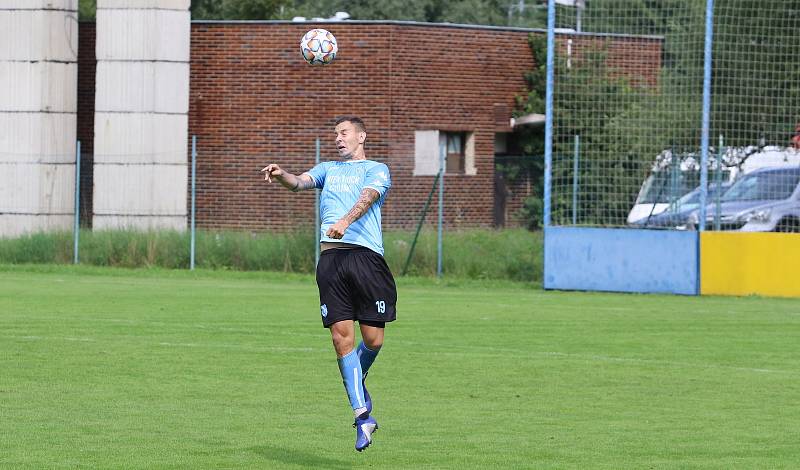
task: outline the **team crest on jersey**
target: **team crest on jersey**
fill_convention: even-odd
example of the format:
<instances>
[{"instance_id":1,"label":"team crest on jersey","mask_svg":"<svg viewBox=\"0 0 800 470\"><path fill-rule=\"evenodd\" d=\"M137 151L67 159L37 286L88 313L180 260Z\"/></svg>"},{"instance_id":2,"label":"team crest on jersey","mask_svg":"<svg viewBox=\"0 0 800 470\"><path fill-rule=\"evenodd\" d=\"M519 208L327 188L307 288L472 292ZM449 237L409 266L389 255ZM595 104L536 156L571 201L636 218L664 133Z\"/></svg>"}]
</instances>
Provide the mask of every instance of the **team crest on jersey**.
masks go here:
<instances>
[{"instance_id":1,"label":"team crest on jersey","mask_svg":"<svg viewBox=\"0 0 800 470\"><path fill-rule=\"evenodd\" d=\"M321 307L321 314L323 318L326 318L328 314L327 304L322 304Z\"/></svg>"}]
</instances>

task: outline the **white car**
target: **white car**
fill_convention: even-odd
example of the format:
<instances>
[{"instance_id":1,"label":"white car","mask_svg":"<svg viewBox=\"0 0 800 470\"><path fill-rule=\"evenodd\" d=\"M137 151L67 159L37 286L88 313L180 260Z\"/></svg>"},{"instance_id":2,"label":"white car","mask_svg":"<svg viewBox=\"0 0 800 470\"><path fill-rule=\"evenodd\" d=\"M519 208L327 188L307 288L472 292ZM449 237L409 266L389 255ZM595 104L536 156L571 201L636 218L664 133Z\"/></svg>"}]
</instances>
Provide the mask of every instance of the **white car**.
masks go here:
<instances>
[{"instance_id":1,"label":"white car","mask_svg":"<svg viewBox=\"0 0 800 470\"><path fill-rule=\"evenodd\" d=\"M677 157L673 165L673 153L668 150L661 153L654 164L651 173L643 183L635 203L627 217L628 224L638 224L641 220L650 218L663 212L673 203L700 185L700 173L699 154L685 154ZM719 166L713 151L710 152L708 178L710 184L718 179L723 183L731 183L743 175L761 168L800 167L800 150L792 148L784 148L771 146L760 148L752 146L744 148L730 148L723 156L721 163L721 173L715 174Z\"/></svg>"}]
</instances>

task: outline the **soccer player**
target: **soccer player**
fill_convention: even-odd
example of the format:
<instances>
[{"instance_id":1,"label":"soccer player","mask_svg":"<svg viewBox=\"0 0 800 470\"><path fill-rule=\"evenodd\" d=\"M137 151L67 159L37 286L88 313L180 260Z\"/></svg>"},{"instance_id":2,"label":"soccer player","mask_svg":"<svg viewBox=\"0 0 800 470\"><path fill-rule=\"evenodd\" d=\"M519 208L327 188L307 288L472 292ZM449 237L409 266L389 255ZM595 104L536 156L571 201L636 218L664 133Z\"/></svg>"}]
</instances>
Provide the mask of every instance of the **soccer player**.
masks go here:
<instances>
[{"instance_id":1,"label":"soccer player","mask_svg":"<svg viewBox=\"0 0 800 470\"><path fill-rule=\"evenodd\" d=\"M294 192L320 187L321 254L316 273L323 326L330 330L342 378L355 418L356 438L355 449L360 452L372 443L372 434L379 426L372 414L372 400L364 384L368 371L383 345L385 323L395 321L397 296L394 279L384 259L381 226L381 208L391 185L389 170L385 164L366 159L364 148L367 135L363 120L355 116L344 116L335 121L335 142L341 160L324 162L299 175L290 174L273 163L262 169L267 182L274 180ZM359 324L362 341L355 347L355 321Z\"/></svg>"}]
</instances>

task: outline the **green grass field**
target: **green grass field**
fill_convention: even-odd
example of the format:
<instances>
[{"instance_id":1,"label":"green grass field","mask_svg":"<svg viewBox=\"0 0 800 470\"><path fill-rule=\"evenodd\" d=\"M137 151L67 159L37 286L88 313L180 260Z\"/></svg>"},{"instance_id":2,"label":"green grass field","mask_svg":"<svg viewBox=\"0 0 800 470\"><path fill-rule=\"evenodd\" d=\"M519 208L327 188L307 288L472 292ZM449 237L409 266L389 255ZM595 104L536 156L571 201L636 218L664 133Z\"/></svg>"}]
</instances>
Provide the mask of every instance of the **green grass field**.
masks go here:
<instances>
[{"instance_id":1,"label":"green grass field","mask_svg":"<svg viewBox=\"0 0 800 470\"><path fill-rule=\"evenodd\" d=\"M800 459L800 300L749 298L707 298L542 291L525 285L400 279L399 321L389 327L385 346L368 378L380 427L373 445L361 455L353 450L352 418L327 332L320 326L316 288L311 277L283 274L4 266L0 276L0 467L17 468L439 468L796 468Z\"/></svg>"}]
</instances>

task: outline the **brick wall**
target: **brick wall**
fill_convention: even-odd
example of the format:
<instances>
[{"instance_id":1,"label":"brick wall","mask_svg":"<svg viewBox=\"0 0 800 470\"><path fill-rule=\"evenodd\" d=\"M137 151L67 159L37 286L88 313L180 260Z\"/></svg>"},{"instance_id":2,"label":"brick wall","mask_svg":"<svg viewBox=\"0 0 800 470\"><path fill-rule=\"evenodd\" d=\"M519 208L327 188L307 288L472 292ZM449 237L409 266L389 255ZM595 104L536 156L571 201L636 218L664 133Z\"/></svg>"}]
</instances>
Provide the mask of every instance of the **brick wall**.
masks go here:
<instances>
[{"instance_id":1,"label":"brick wall","mask_svg":"<svg viewBox=\"0 0 800 470\"><path fill-rule=\"evenodd\" d=\"M93 198L93 153L96 67L95 48L96 30L95 23L86 23L82 22L79 26L77 118L77 138L81 143L80 203L80 215L81 225L90 227L92 222Z\"/></svg>"},{"instance_id":2,"label":"brick wall","mask_svg":"<svg viewBox=\"0 0 800 470\"><path fill-rule=\"evenodd\" d=\"M505 209L505 226L527 226L526 220L522 220L522 211L526 200L533 192L531 178L523 176L516 181L511 182L506 186L507 191Z\"/></svg>"},{"instance_id":3,"label":"brick wall","mask_svg":"<svg viewBox=\"0 0 800 470\"><path fill-rule=\"evenodd\" d=\"M334 117L352 113L363 117L368 127L367 157L389 164L394 185L383 211L385 228L414 226L433 182L433 176L413 176L415 130L474 131L476 175L446 175L445 216L448 227L489 226L493 223L494 191L494 132L506 132L515 97L525 91L524 73L533 67L526 31L395 23L341 23L322 25L272 22L254 23L196 23L192 27L189 133L198 135L197 220L199 227L251 230L284 230L313 223L313 192L295 194L262 181L260 169L272 161L297 174L314 165L315 139L320 137L322 161L336 158L332 129ZM328 28L337 36L340 54L332 65L314 68L304 63L298 49L301 34L315 25ZM621 43L636 39L614 38L620 44L610 52L616 64L646 76L654 83L660 58L660 41L651 41L659 55L641 54L638 43L634 54ZM79 135L91 128L87 102L79 102ZM95 49L84 42L90 41L89 25L81 25L81 57ZM81 71L81 93L93 92L93 82ZM592 36L578 36L576 42L592 40ZM435 197L431 213L437 210Z\"/></svg>"},{"instance_id":4,"label":"brick wall","mask_svg":"<svg viewBox=\"0 0 800 470\"><path fill-rule=\"evenodd\" d=\"M445 221L449 227L472 226L489 226L493 223L494 195L494 143L496 131L508 131L515 96L525 93L524 73L534 67L525 32L421 26L394 26L394 41L404 45L393 62L393 105L391 142L392 166L398 191L392 195L392 205L387 207L387 215L395 225L414 224L416 219L406 214L418 214L435 177L413 177L414 131L420 129L434 129L474 132L476 175L445 175ZM496 116L497 110L506 110L505 117ZM439 210L435 202L431 209Z\"/></svg>"}]
</instances>

